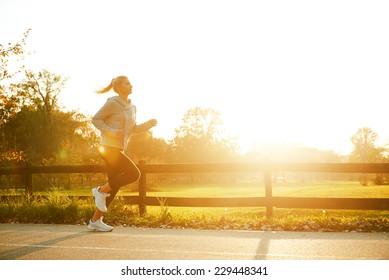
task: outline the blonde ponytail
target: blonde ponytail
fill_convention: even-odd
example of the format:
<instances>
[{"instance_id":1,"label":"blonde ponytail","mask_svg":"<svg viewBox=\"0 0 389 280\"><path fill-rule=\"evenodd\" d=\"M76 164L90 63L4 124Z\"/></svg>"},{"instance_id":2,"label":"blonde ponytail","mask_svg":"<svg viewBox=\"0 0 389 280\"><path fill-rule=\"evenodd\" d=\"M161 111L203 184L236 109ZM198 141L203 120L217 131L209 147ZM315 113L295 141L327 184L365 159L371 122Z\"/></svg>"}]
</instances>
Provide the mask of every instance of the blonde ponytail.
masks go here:
<instances>
[{"instance_id":1,"label":"blonde ponytail","mask_svg":"<svg viewBox=\"0 0 389 280\"><path fill-rule=\"evenodd\" d=\"M120 82L121 84L124 80L128 80L129 79L125 76L119 76L117 77L112 79L110 84L106 87L100 90L95 91L100 94L106 93L112 89L114 90L114 92L118 93Z\"/></svg>"},{"instance_id":2,"label":"blonde ponytail","mask_svg":"<svg viewBox=\"0 0 389 280\"><path fill-rule=\"evenodd\" d=\"M99 94L103 94L109 91L113 88L114 88L114 85L116 78L114 78L110 81L112 82L106 87L102 89L95 91Z\"/></svg>"}]
</instances>

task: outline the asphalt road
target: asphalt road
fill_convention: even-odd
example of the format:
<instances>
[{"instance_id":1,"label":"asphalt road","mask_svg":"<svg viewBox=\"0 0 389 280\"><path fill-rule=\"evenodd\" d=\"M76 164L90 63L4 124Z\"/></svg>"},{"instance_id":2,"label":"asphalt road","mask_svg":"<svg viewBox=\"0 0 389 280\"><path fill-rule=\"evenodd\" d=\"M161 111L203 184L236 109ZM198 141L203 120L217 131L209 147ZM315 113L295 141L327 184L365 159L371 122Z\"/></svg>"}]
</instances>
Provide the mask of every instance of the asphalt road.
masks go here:
<instances>
[{"instance_id":1,"label":"asphalt road","mask_svg":"<svg viewBox=\"0 0 389 280\"><path fill-rule=\"evenodd\" d=\"M254 260L258 259L265 260L389 260L389 233L328 233L292 232L232 231L196 230L150 229L116 227L113 232L107 233L89 232L85 226L69 225L11 224L0 224L0 259L5 260Z\"/></svg>"}]
</instances>

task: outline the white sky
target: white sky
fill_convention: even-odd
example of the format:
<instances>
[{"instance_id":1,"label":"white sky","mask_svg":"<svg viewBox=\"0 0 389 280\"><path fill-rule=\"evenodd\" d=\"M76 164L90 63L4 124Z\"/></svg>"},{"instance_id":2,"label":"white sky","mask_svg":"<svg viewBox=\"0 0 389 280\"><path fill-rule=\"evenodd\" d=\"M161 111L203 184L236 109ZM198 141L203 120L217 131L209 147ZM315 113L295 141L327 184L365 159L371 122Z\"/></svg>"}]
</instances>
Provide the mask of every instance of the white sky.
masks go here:
<instances>
[{"instance_id":1,"label":"white sky","mask_svg":"<svg viewBox=\"0 0 389 280\"><path fill-rule=\"evenodd\" d=\"M337 0L317 1L201 0L189 1L179 0L99 1L43 0L39 1L21 0L0 0L0 44L18 41L27 28L32 28L27 45L36 52L29 60L30 67L38 70L45 69L70 77L62 101L68 109L77 109L86 114L94 114L110 95L97 96L93 90L107 85L116 75L127 75L134 86L132 99L138 108L138 121L158 118L159 124L153 131L156 137L172 138L186 110L196 106L212 107L221 112L226 128L231 135L240 137L246 146L256 139L263 141L287 141L343 153L351 152L350 138L360 127L368 126L380 135L380 144L385 144L389 138L389 114L387 99L389 88L389 1L349 1Z\"/></svg>"}]
</instances>

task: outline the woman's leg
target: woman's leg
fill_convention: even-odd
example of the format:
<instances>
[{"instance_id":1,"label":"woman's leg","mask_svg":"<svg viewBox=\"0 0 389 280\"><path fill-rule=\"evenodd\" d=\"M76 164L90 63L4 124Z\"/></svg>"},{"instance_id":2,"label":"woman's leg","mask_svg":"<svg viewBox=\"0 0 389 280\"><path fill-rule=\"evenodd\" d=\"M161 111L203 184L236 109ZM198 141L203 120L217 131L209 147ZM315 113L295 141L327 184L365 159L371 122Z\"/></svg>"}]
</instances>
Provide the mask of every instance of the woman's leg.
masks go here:
<instances>
[{"instance_id":1,"label":"woman's leg","mask_svg":"<svg viewBox=\"0 0 389 280\"><path fill-rule=\"evenodd\" d=\"M112 189L111 188L109 182L107 182L102 186L101 186L99 190L102 192L106 193L110 193Z\"/></svg>"},{"instance_id":2,"label":"woman's leg","mask_svg":"<svg viewBox=\"0 0 389 280\"><path fill-rule=\"evenodd\" d=\"M119 190L123 186L132 183L136 181L140 178L140 171L132 161L123 153L119 150L114 148L105 147L99 151L106 162L107 166L108 183L100 187L98 191L104 193L109 193L109 196L104 198L106 207L109 206ZM111 231L112 227L105 224L101 221L97 221L103 216L103 212L98 209L97 208L88 227L89 228L94 230L105 231Z\"/></svg>"},{"instance_id":3,"label":"woman's leg","mask_svg":"<svg viewBox=\"0 0 389 280\"><path fill-rule=\"evenodd\" d=\"M96 208L94 214L91 219L92 221L96 221L100 219L103 215L105 213ZM106 193L108 193L112 190L109 184L109 182L107 182L107 183L100 187L99 191Z\"/></svg>"},{"instance_id":4,"label":"woman's leg","mask_svg":"<svg viewBox=\"0 0 389 280\"><path fill-rule=\"evenodd\" d=\"M108 183L101 187L99 191L111 194L106 200L106 206L109 206L119 190L121 186L127 185L136 181L140 178L140 172L134 162L121 151L118 149L110 147L103 147L103 149L99 149L102 157L105 161L107 165L107 169Z\"/></svg>"},{"instance_id":5,"label":"woman's leg","mask_svg":"<svg viewBox=\"0 0 389 280\"><path fill-rule=\"evenodd\" d=\"M116 164L114 168L114 172L113 172L108 175L109 185L111 189L109 198L107 196L106 203L107 207L110 205L117 193L121 187L132 183L137 181L140 177L140 172L135 163L128 157L123 153L119 151L119 155L117 159Z\"/></svg>"},{"instance_id":6,"label":"woman's leg","mask_svg":"<svg viewBox=\"0 0 389 280\"><path fill-rule=\"evenodd\" d=\"M94 214L91 219L93 222L98 220L103 216L103 212L99 211L101 210L96 209L94 213Z\"/></svg>"}]
</instances>

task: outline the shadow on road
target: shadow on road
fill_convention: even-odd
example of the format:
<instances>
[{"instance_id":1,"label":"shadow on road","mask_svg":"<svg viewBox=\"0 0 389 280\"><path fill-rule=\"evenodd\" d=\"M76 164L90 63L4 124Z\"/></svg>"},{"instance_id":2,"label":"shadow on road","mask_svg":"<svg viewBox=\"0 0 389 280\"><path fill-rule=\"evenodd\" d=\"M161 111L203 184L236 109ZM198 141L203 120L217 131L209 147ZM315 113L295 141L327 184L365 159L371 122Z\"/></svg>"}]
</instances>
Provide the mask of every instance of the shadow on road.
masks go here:
<instances>
[{"instance_id":1,"label":"shadow on road","mask_svg":"<svg viewBox=\"0 0 389 280\"><path fill-rule=\"evenodd\" d=\"M56 238L33 244L29 244L28 246L24 246L9 250L0 255L0 259L7 260L15 260L32 253L47 249L47 248L66 240L74 239L79 237L88 235L92 234L96 234L97 233L87 232L81 232L77 233L73 233L69 235L66 235L62 237Z\"/></svg>"}]
</instances>

